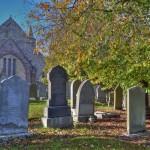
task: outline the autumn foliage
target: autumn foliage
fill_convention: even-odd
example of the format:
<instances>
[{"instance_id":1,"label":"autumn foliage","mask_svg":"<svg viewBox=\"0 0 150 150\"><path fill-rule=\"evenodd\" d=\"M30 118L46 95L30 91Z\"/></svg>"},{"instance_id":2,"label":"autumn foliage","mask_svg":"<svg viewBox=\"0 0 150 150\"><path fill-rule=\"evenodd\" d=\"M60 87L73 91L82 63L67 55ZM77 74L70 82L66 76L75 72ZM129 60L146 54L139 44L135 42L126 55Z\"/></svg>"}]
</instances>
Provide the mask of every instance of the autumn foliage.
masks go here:
<instances>
[{"instance_id":1,"label":"autumn foliage","mask_svg":"<svg viewBox=\"0 0 150 150\"><path fill-rule=\"evenodd\" d=\"M77 78L82 79L89 78L94 84L102 83L105 88L111 88L118 84L119 84L125 89L134 85L140 85L142 80L150 84L150 43L149 24L150 26L149 17L149 0L128 0L130 1L122 0L58 0L54 0L50 1L45 1L35 4L35 7L29 15L30 19L37 21L35 28L39 39L39 49L45 51L48 55L45 60L46 64L45 72L52 66L59 64L66 68L71 79Z\"/></svg>"}]
</instances>

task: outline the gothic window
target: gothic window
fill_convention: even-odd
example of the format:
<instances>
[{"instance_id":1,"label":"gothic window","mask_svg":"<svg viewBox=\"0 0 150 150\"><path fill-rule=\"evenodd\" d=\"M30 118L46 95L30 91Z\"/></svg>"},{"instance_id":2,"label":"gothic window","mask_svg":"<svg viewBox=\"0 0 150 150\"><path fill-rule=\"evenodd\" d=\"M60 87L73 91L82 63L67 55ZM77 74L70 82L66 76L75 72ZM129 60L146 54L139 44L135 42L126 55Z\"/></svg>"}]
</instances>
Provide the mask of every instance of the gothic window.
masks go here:
<instances>
[{"instance_id":1,"label":"gothic window","mask_svg":"<svg viewBox=\"0 0 150 150\"><path fill-rule=\"evenodd\" d=\"M13 75L16 75L16 59L13 59Z\"/></svg>"},{"instance_id":2,"label":"gothic window","mask_svg":"<svg viewBox=\"0 0 150 150\"><path fill-rule=\"evenodd\" d=\"M4 58L3 61L3 71L5 75L6 73L6 58Z\"/></svg>"},{"instance_id":3,"label":"gothic window","mask_svg":"<svg viewBox=\"0 0 150 150\"><path fill-rule=\"evenodd\" d=\"M9 57L8 62L8 76L12 75L11 74L11 59Z\"/></svg>"}]
</instances>

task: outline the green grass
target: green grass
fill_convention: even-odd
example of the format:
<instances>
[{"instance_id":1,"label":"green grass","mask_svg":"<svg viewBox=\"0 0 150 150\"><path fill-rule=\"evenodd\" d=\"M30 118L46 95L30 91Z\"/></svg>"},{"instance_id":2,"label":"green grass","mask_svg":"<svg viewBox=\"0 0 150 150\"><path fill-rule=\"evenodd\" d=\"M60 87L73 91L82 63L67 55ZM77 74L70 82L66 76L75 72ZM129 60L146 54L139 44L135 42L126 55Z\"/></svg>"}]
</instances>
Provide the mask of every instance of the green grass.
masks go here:
<instances>
[{"instance_id":1,"label":"green grass","mask_svg":"<svg viewBox=\"0 0 150 150\"><path fill-rule=\"evenodd\" d=\"M43 109L46 105L46 101L33 101L35 102L30 102L29 109L29 131L34 133L34 135L23 140L21 139L17 139L2 143L0 143L0 150L55 150L146 150L150 149L147 145L149 141L150 137L143 137L140 139L137 138L136 140L123 137L120 134L122 133L116 133L116 130L110 129L111 126L109 126L111 122L110 120L107 120L103 122L93 123L95 124L87 123L78 123L74 124L74 127L70 129L61 129L43 128L42 124L41 123L41 118L43 115ZM96 103L96 109L106 111L113 111L113 109L111 108L107 108L107 105L98 103ZM140 143L138 144L134 142L136 141L141 141L139 140L144 140ZM116 124L117 126L117 121L115 124L115 119L112 126ZM104 129L106 125L107 129ZM118 126L115 127L118 128Z\"/></svg>"}]
</instances>

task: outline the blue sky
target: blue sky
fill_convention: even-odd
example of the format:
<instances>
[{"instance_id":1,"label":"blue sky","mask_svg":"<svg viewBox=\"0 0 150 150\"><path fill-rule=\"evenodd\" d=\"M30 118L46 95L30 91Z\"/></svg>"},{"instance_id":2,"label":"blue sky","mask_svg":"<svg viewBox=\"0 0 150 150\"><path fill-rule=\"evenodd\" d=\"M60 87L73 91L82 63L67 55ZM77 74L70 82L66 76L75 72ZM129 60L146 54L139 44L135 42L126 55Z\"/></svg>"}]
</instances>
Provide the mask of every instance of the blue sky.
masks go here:
<instances>
[{"instance_id":1,"label":"blue sky","mask_svg":"<svg viewBox=\"0 0 150 150\"><path fill-rule=\"evenodd\" d=\"M12 17L23 29L24 30L26 31L27 29L26 21L24 20L26 20L25 15L26 17L25 13L26 15L25 7L27 7L27 2L26 4L25 0L0 0L0 24L1 24L7 20L7 18L8 20L11 14ZM36 2L41 1L39 0L34 0ZM28 1L32 1L33 0L28 0Z\"/></svg>"}]
</instances>

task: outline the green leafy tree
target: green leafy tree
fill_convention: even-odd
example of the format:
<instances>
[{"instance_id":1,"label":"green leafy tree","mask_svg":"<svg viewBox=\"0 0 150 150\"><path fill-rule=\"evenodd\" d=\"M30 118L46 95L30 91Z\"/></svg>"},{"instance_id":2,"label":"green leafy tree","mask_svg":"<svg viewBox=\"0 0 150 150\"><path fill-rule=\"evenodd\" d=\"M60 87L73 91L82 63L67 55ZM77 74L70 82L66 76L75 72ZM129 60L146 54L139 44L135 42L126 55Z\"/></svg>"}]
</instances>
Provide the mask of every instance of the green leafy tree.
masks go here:
<instances>
[{"instance_id":1,"label":"green leafy tree","mask_svg":"<svg viewBox=\"0 0 150 150\"><path fill-rule=\"evenodd\" d=\"M104 85L104 88L108 89L120 84L125 89L134 85L141 85L141 81L143 81L150 85L150 26L149 18L150 8L150 0L73 0L52 0L47 2L43 1L36 5L29 15L29 17L37 22L35 28L38 30L37 35L40 37L38 42L39 48L47 52L49 56L45 58L46 63L45 72L54 65L59 64L66 68L71 79L78 78L82 79L89 78L94 84L100 83Z\"/></svg>"}]
</instances>

